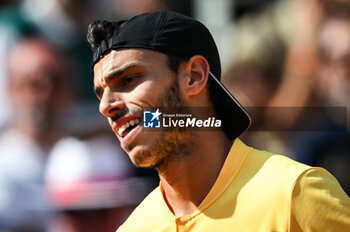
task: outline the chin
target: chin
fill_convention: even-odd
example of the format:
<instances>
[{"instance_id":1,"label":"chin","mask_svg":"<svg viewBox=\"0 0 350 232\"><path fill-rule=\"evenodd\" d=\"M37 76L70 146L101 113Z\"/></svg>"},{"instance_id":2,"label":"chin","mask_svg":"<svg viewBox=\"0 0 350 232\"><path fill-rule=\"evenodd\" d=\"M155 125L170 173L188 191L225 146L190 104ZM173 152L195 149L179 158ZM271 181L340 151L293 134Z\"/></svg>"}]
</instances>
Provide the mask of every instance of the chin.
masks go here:
<instances>
[{"instance_id":1,"label":"chin","mask_svg":"<svg viewBox=\"0 0 350 232\"><path fill-rule=\"evenodd\" d=\"M149 152L145 152L144 148L138 146L126 151L128 153L129 157L134 165L137 167L146 167L150 166L147 164L150 162L146 161L151 159L147 156L149 156Z\"/></svg>"},{"instance_id":2,"label":"chin","mask_svg":"<svg viewBox=\"0 0 350 232\"><path fill-rule=\"evenodd\" d=\"M154 168L161 162L158 157L153 153L155 152L148 151L144 148L135 147L135 148L128 152L128 154L132 162L136 167L145 168Z\"/></svg>"}]
</instances>

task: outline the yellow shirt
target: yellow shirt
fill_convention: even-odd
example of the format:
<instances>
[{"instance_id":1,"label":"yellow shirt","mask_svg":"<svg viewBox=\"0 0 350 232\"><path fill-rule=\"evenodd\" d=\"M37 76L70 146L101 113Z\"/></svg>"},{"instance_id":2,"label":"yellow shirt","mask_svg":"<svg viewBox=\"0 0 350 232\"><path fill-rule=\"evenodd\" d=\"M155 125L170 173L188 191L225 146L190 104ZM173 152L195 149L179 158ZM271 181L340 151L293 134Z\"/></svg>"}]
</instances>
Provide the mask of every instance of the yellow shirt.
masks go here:
<instances>
[{"instance_id":1,"label":"yellow shirt","mask_svg":"<svg viewBox=\"0 0 350 232\"><path fill-rule=\"evenodd\" d=\"M156 188L135 210L123 225L119 228L118 232L162 231L166 232L185 231L197 232L209 231L260 232L303 231L307 232L316 231L325 232L329 231L340 232L350 232L350 200L334 177L322 168L314 168L301 164L281 155L276 155L268 152L256 150L245 145L237 138L230 151L216 182L204 200L193 214L176 218L167 206L161 191L161 187Z\"/></svg>"}]
</instances>

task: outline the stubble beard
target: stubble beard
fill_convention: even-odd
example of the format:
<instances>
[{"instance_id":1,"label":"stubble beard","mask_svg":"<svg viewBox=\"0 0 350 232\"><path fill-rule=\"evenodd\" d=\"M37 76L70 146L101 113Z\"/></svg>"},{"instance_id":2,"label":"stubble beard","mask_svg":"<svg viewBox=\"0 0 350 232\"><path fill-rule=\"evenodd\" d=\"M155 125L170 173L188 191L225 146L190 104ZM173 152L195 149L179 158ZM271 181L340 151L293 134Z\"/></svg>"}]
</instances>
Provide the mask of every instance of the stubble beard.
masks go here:
<instances>
[{"instance_id":1,"label":"stubble beard","mask_svg":"<svg viewBox=\"0 0 350 232\"><path fill-rule=\"evenodd\" d=\"M181 159L188 156L190 153L190 148L192 143L192 139L191 132L185 128L174 128L169 130L161 130L155 132L157 133L161 133L159 137L152 141L152 146L146 150L146 148L137 152L140 153L136 155L132 161L136 167L140 167L149 168L160 169L167 164L169 160L174 159ZM161 107L168 107L175 110L175 112L182 112L185 107L185 100L181 97L177 80L175 77L170 86L164 90L163 94L159 98L160 100L158 104ZM127 145L127 150L130 150L137 145L131 143Z\"/></svg>"}]
</instances>

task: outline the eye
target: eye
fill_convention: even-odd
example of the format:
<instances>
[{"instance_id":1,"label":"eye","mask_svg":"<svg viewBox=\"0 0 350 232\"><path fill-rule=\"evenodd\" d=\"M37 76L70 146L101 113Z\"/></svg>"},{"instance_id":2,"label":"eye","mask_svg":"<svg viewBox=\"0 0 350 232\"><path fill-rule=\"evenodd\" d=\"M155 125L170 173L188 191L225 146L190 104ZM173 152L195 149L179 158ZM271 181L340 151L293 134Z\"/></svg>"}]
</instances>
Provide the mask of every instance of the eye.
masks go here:
<instances>
[{"instance_id":1,"label":"eye","mask_svg":"<svg viewBox=\"0 0 350 232\"><path fill-rule=\"evenodd\" d=\"M103 92L103 88L99 87L96 87L95 86L94 91L98 99L101 100Z\"/></svg>"},{"instance_id":2,"label":"eye","mask_svg":"<svg viewBox=\"0 0 350 232\"><path fill-rule=\"evenodd\" d=\"M138 74L131 74L133 75L128 75L124 77L123 78L123 82L125 85L130 83L137 79L139 76Z\"/></svg>"}]
</instances>

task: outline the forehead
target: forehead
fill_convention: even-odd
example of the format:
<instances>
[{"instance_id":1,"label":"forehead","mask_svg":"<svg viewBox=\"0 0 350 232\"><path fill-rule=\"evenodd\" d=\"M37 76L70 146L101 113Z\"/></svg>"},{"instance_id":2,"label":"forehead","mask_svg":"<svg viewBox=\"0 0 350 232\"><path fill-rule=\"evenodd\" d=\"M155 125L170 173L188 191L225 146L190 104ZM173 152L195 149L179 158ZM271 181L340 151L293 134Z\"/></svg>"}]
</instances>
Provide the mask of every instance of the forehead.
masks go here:
<instances>
[{"instance_id":1,"label":"forehead","mask_svg":"<svg viewBox=\"0 0 350 232\"><path fill-rule=\"evenodd\" d=\"M141 65L145 67L153 67L157 66L157 68L162 68L162 67L166 68L166 55L159 52L154 51L145 49L123 49L119 50L113 50L108 53L99 60L94 66L94 76L99 79L111 72L119 68L131 65Z\"/></svg>"}]
</instances>

